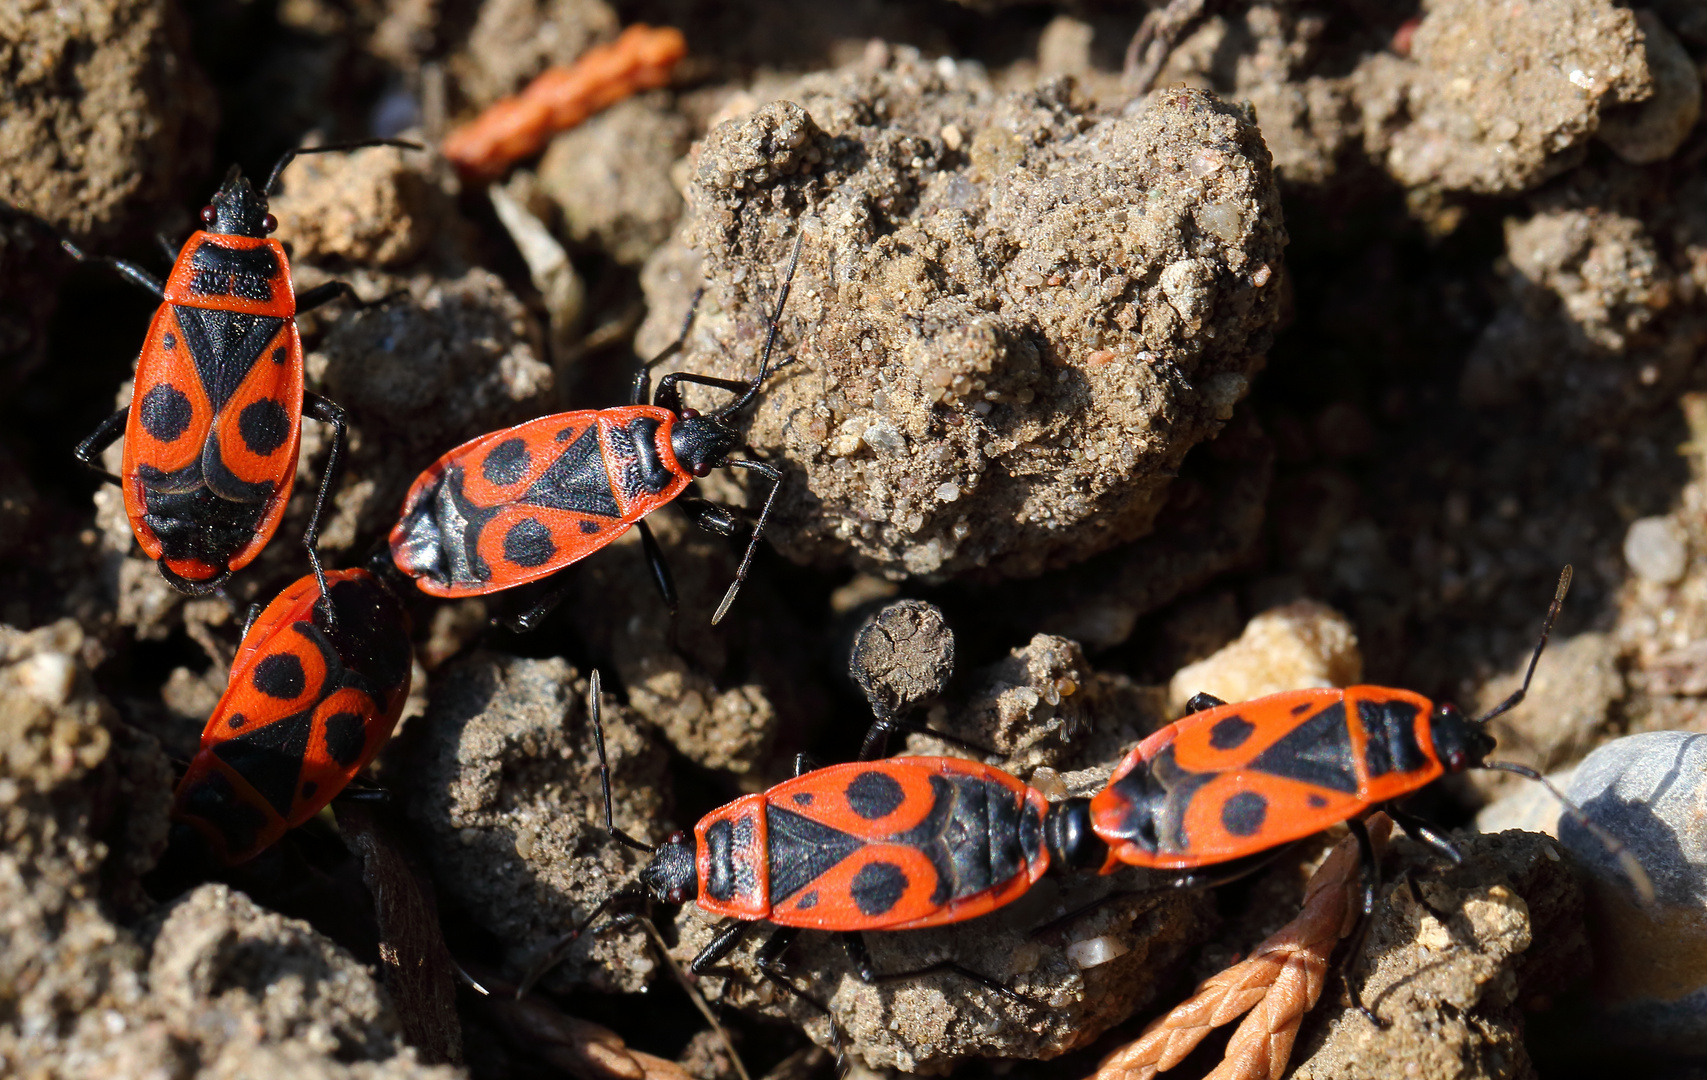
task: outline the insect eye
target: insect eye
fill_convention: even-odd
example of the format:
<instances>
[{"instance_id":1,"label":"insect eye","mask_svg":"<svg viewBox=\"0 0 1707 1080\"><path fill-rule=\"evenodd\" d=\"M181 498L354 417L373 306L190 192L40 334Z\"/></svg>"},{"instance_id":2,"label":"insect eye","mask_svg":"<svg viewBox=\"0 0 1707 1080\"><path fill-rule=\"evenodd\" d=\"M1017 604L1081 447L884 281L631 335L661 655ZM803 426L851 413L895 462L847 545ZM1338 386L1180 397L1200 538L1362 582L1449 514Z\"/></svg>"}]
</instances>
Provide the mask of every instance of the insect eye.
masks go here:
<instances>
[{"instance_id":1,"label":"insect eye","mask_svg":"<svg viewBox=\"0 0 1707 1080\"><path fill-rule=\"evenodd\" d=\"M690 408L684 408L679 414L679 418L685 420L690 420L698 417L701 415L698 410Z\"/></svg>"},{"instance_id":2,"label":"insect eye","mask_svg":"<svg viewBox=\"0 0 1707 1080\"><path fill-rule=\"evenodd\" d=\"M269 212L263 219L262 226L264 233L269 234L273 233L276 229L278 224L276 217Z\"/></svg>"},{"instance_id":3,"label":"insect eye","mask_svg":"<svg viewBox=\"0 0 1707 1080\"><path fill-rule=\"evenodd\" d=\"M687 835L685 831L681 830L677 830L668 837L666 843L674 845L682 843L686 841Z\"/></svg>"},{"instance_id":4,"label":"insect eye","mask_svg":"<svg viewBox=\"0 0 1707 1080\"><path fill-rule=\"evenodd\" d=\"M680 904L686 901L685 890L680 887L675 887L670 890L666 897L666 901L671 904Z\"/></svg>"},{"instance_id":5,"label":"insect eye","mask_svg":"<svg viewBox=\"0 0 1707 1080\"><path fill-rule=\"evenodd\" d=\"M214 206L210 204L203 207L200 212L200 218L204 224L213 224L217 217L217 212Z\"/></svg>"},{"instance_id":6,"label":"insect eye","mask_svg":"<svg viewBox=\"0 0 1707 1080\"><path fill-rule=\"evenodd\" d=\"M691 470L696 477L707 477L712 470L712 466L706 462L699 462L694 465Z\"/></svg>"}]
</instances>

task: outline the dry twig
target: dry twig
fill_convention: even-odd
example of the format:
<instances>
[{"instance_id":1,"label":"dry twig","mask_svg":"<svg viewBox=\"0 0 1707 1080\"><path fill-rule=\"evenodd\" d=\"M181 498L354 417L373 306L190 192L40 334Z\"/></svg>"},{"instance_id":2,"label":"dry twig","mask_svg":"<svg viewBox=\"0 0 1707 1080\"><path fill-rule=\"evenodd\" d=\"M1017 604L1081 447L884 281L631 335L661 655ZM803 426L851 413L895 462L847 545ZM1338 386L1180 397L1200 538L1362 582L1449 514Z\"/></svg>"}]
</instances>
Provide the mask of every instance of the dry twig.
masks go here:
<instances>
[{"instance_id":1,"label":"dry twig","mask_svg":"<svg viewBox=\"0 0 1707 1080\"><path fill-rule=\"evenodd\" d=\"M1308 882L1299 916L1255 948L1247 959L1205 981L1191 998L1148 1027L1140 1038L1106 1057L1091 1080L1146 1080L1178 1064L1214 1029L1250 1012L1231 1037L1222 1062L1209 1076L1209 1080L1279 1080L1285 1069L1303 1016L1314 1006L1322 991L1330 955L1338 941L1356 925L1355 898L1362 886L1357 838L1349 836L1339 843ZM1378 853L1393 823L1382 813L1366 820Z\"/></svg>"},{"instance_id":2,"label":"dry twig","mask_svg":"<svg viewBox=\"0 0 1707 1080\"><path fill-rule=\"evenodd\" d=\"M541 150L552 135L578 125L592 115L640 91L666 85L677 62L686 54L686 42L679 30L633 24L612 43L590 49L569 66L549 68L519 94L496 102L470 123L452 132L443 142L442 151L466 178L491 179L501 176L510 165Z\"/></svg>"}]
</instances>

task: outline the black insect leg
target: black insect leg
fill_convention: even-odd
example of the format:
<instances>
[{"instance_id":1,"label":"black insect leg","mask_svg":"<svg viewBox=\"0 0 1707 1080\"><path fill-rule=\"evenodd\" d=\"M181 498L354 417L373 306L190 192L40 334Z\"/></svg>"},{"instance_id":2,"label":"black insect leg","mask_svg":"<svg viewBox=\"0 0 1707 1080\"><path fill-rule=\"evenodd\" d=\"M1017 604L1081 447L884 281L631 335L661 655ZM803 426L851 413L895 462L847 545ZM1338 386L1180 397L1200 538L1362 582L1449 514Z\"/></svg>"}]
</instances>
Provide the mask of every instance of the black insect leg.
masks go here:
<instances>
[{"instance_id":1,"label":"black insect leg","mask_svg":"<svg viewBox=\"0 0 1707 1080\"><path fill-rule=\"evenodd\" d=\"M679 600L673 576L660 546L646 521L641 519L637 524L646 561L654 582L673 620L678 612Z\"/></svg>"},{"instance_id":2,"label":"black insect leg","mask_svg":"<svg viewBox=\"0 0 1707 1080\"><path fill-rule=\"evenodd\" d=\"M1412 839L1427 846L1456 866L1463 865L1463 856L1451 841L1421 818L1388 805L1383 809L1405 832Z\"/></svg>"},{"instance_id":3,"label":"black insect leg","mask_svg":"<svg viewBox=\"0 0 1707 1080\"><path fill-rule=\"evenodd\" d=\"M97 458L123 435L129 415L129 407L118 410L103 420L94 432L77 445L74 451L77 460L102 477L116 484L122 484L121 479L104 468Z\"/></svg>"},{"instance_id":4,"label":"black insect leg","mask_svg":"<svg viewBox=\"0 0 1707 1080\"><path fill-rule=\"evenodd\" d=\"M636 887L630 886L609 895L578 925L552 945L526 974L516 992L516 999L520 999L547 973L565 957L575 942L592 928L599 918L609 911L630 903L643 902L644 894Z\"/></svg>"},{"instance_id":5,"label":"black insect leg","mask_svg":"<svg viewBox=\"0 0 1707 1080\"><path fill-rule=\"evenodd\" d=\"M352 778L348 785L333 797L340 801L351 802L388 804L392 801L390 790L363 776L357 776Z\"/></svg>"},{"instance_id":6,"label":"black insect leg","mask_svg":"<svg viewBox=\"0 0 1707 1080\"><path fill-rule=\"evenodd\" d=\"M884 973L877 971L860 932L844 932L839 936L856 973L862 981L869 983L891 982L918 978L933 974L951 972L1001 995L1018 1004L1034 1009L1043 1009L1041 1003L1016 991L995 979L966 967L953 960L943 960L908 971Z\"/></svg>"},{"instance_id":7,"label":"black insect leg","mask_svg":"<svg viewBox=\"0 0 1707 1080\"><path fill-rule=\"evenodd\" d=\"M315 605L329 628L336 626L336 616L330 598L324 571L317 550L320 526L329 494L340 470L347 441L347 427L346 414L339 406L312 392L304 392L304 414L333 427L333 439L316 497L315 504L304 539L312 569L320 590L321 599Z\"/></svg>"},{"instance_id":8,"label":"black insect leg","mask_svg":"<svg viewBox=\"0 0 1707 1080\"><path fill-rule=\"evenodd\" d=\"M145 289L159 299L164 299L164 284L160 279L144 269L128 261L106 256L89 256L69 241L61 240L61 248L78 261L108 265L131 282Z\"/></svg>"},{"instance_id":9,"label":"black insect leg","mask_svg":"<svg viewBox=\"0 0 1707 1080\"><path fill-rule=\"evenodd\" d=\"M740 517L731 509L706 500L693 497L679 497L675 503L687 516L691 524L705 531L724 537L733 536L739 527Z\"/></svg>"},{"instance_id":10,"label":"black insect leg","mask_svg":"<svg viewBox=\"0 0 1707 1080\"><path fill-rule=\"evenodd\" d=\"M689 970L697 976L711 973L714 966L724 960L735 950L758 923L746 920L727 920L716 932L712 940L690 961Z\"/></svg>"},{"instance_id":11,"label":"black insect leg","mask_svg":"<svg viewBox=\"0 0 1707 1080\"><path fill-rule=\"evenodd\" d=\"M246 608L240 639L246 639L255 621L263 609L261 603L253 602Z\"/></svg>"},{"instance_id":12,"label":"black insect leg","mask_svg":"<svg viewBox=\"0 0 1707 1080\"><path fill-rule=\"evenodd\" d=\"M796 753L793 769L793 777L799 777L820 767L816 760L806 753Z\"/></svg>"},{"instance_id":13,"label":"black insect leg","mask_svg":"<svg viewBox=\"0 0 1707 1080\"><path fill-rule=\"evenodd\" d=\"M857 759L861 761L878 760L888 755L888 742L891 735L900 732L918 733L959 747L982 756L992 756L997 753L994 749L935 730L926 725L902 721L890 716L879 715L868 730Z\"/></svg>"},{"instance_id":14,"label":"black insect leg","mask_svg":"<svg viewBox=\"0 0 1707 1080\"><path fill-rule=\"evenodd\" d=\"M1361 819L1352 818L1346 824L1358 841L1363 886L1357 924L1347 942L1346 950L1339 964L1340 973L1354 1008L1379 1029L1385 1030L1388 1025L1363 1003L1361 983L1355 979L1355 968L1362 955L1372 919L1373 910L1380 883L1380 868L1367 829Z\"/></svg>"},{"instance_id":15,"label":"black insect leg","mask_svg":"<svg viewBox=\"0 0 1707 1080\"><path fill-rule=\"evenodd\" d=\"M1190 715L1199 712L1223 706L1226 702L1207 693L1199 692L1191 697L1185 705L1185 715Z\"/></svg>"},{"instance_id":16,"label":"black insect leg","mask_svg":"<svg viewBox=\"0 0 1707 1080\"><path fill-rule=\"evenodd\" d=\"M342 281L331 281L296 295L297 313L301 314L315 309L341 297L347 299L356 310L364 310L382 306L407 294L407 290L397 290L372 301L364 301L349 283Z\"/></svg>"},{"instance_id":17,"label":"black insect leg","mask_svg":"<svg viewBox=\"0 0 1707 1080\"><path fill-rule=\"evenodd\" d=\"M700 302L705 292L703 286L693 294L678 337L653 358L643 364L637 374L631 392L630 405L646 404L650 386L651 369L679 353L685 345Z\"/></svg>"},{"instance_id":18,"label":"black insect leg","mask_svg":"<svg viewBox=\"0 0 1707 1080\"><path fill-rule=\"evenodd\" d=\"M671 372L662 377L653 396L653 404L677 413L682 411L680 384L687 383L727 390L736 393L746 393L750 383L687 372Z\"/></svg>"}]
</instances>

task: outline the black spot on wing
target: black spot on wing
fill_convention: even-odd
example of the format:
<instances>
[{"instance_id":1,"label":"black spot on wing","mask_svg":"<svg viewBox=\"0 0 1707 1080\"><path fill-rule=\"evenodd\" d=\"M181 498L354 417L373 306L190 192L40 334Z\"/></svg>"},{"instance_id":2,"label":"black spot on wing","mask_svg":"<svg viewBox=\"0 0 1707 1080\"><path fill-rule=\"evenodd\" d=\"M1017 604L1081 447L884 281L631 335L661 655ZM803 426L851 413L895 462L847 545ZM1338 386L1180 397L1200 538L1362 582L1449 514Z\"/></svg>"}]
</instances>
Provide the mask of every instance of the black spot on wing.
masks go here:
<instances>
[{"instance_id":1,"label":"black spot on wing","mask_svg":"<svg viewBox=\"0 0 1707 1080\"><path fill-rule=\"evenodd\" d=\"M482 475L487 482L497 486L506 486L518 482L525 475L531 460L525 441L519 438L512 438L503 441L488 452L481 465Z\"/></svg>"},{"instance_id":2,"label":"black spot on wing","mask_svg":"<svg viewBox=\"0 0 1707 1080\"><path fill-rule=\"evenodd\" d=\"M1416 739L1417 706L1401 700L1373 701L1360 699L1357 703L1358 715L1366 734L1366 760L1369 776L1374 777L1393 771L1404 773L1420 769L1429 763Z\"/></svg>"},{"instance_id":3,"label":"black spot on wing","mask_svg":"<svg viewBox=\"0 0 1707 1080\"><path fill-rule=\"evenodd\" d=\"M247 722L247 718L241 713L233 713L228 719L227 723L228 727L234 730L241 729Z\"/></svg>"},{"instance_id":4,"label":"black spot on wing","mask_svg":"<svg viewBox=\"0 0 1707 1080\"><path fill-rule=\"evenodd\" d=\"M292 418L278 401L270 399L260 399L245 406L239 414L238 421L239 434L246 448L257 456L266 457L278 450L289 438Z\"/></svg>"},{"instance_id":5,"label":"black spot on wing","mask_svg":"<svg viewBox=\"0 0 1707 1080\"><path fill-rule=\"evenodd\" d=\"M300 660L294 653L282 652L263 657L252 671L251 682L255 689L266 696L281 700L293 700L302 694L305 687L305 673Z\"/></svg>"},{"instance_id":6,"label":"black spot on wing","mask_svg":"<svg viewBox=\"0 0 1707 1080\"><path fill-rule=\"evenodd\" d=\"M503 546L505 559L513 564L530 568L546 565L557 554L558 549L552 538L549 528L534 518L524 518L511 525L504 537Z\"/></svg>"},{"instance_id":7,"label":"black spot on wing","mask_svg":"<svg viewBox=\"0 0 1707 1080\"><path fill-rule=\"evenodd\" d=\"M866 864L855 876L850 891L861 913L869 917L881 916L891 910L905 893L909 882L903 870L896 864L883 861L874 861Z\"/></svg>"},{"instance_id":8,"label":"black spot on wing","mask_svg":"<svg viewBox=\"0 0 1707 1080\"><path fill-rule=\"evenodd\" d=\"M904 801L905 795L901 784L886 773L875 769L861 773L848 783L845 794L850 807L859 816L868 820L877 820L895 811Z\"/></svg>"},{"instance_id":9,"label":"black spot on wing","mask_svg":"<svg viewBox=\"0 0 1707 1080\"><path fill-rule=\"evenodd\" d=\"M607 474L599 442L597 423L588 426L580 437L575 440L519 498L518 502L618 519L621 513Z\"/></svg>"},{"instance_id":10,"label":"black spot on wing","mask_svg":"<svg viewBox=\"0 0 1707 1080\"><path fill-rule=\"evenodd\" d=\"M1258 793L1246 791L1236 793L1223 803L1221 814L1221 824L1231 835L1250 838L1260 832L1266 819L1268 800Z\"/></svg>"},{"instance_id":11,"label":"black spot on wing","mask_svg":"<svg viewBox=\"0 0 1707 1080\"><path fill-rule=\"evenodd\" d=\"M811 805L814 800L813 794L809 792L799 792L792 795L792 801L797 805L806 806Z\"/></svg>"},{"instance_id":12,"label":"black spot on wing","mask_svg":"<svg viewBox=\"0 0 1707 1080\"><path fill-rule=\"evenodd\" d=\"M1210 744L1214 749L1223 751L1235 749L1245 743L1256 729L1254 724L1235 714L1224 717L1216 722L1211 729L1209 738Z\"/></svg>"},{"instance_id":13,"label":"black spot on wing","mask_svg":"<svg viewBox=\"0 0 1707 1080\"><path fill-rule=\"evenodd\" d=\"M325 725L325 741L327 754L340 765L347 768L355 764L359 759L366 742L367 732L364 717L350 712L339 712L328 718Z\"/></svg>"},{"instance_id":14,"label":"black spot on wing","mask_svg":"<svg viewBox=\"0 0 1707 1080\"><path fill-rule=\"evenodd\" d=\"M145 431L153 438L164 443L174 442L184 434L193 420L193 406L187 395L169 383L160 383L149 390L140 403L140 422Z\"/></svg>"},{"instance_id":15,"label":"black spot on wing","mask_svg":"<svg viewBox=\"0 0 1707 1080\"><path fill-rule=\"evenodd\" d=\"M598 533L602 528L598 523L583 519L577 523L580 530L583 534L590 535Z\"/></svg>"},{"instance_id":16,"label":"black spot on wing","mask_svg":"<svg viewBox=\"0 0 1707 1080\"><path fill-rule=\"evenodd\" d=\"M166 351L171 351L175 350L178 340L176 334L170 331L163 333L162 342L162 348Z\"/></svg>"},{"instance_id":17,"label":"black spot on wing","mask_svg":"<svg viewBox=\"0 0 1707 1080\"><path fill-rule=\"evenodd\" d=\"M1251 761L1249 767L1278 776L1313 784L1336 791L1355 793L1358 788L1345 706L1342 701L1330 704L1265 749Z\"/></svg>"},{"instance_id":18,"label":"black spot on wing","mask_svg":"<svg viewBox=\"0 0 1707 1080\"><path fill-rule=\"evenodd\" d=\"M284 346L279 346L274 349L271 355L271 359L274 364L279 365L286 363L289 358L289 350Z\"/></svg>"},{"instance_id":19,"label":"black spot on wing","mask_svg":"<svg viewBox=\"0 0 1707 1080\"><path fill-rule=\"evenodd\" d=\"M1325 808L1328 804L1328 799L1321 795L1316 793L1310 793L1307 798L1308 805L1313 808Z\"/></svg>"},{"instance_id":20,"label":"black spot on wing","mask_svg":"<svg viewBox=\"0 0 1707 1080\"><path fill-rule=\"evenodd\" d=\"M212 752L229 765L256 789L281 816L288 816L312 729L312 710L306 710L213 745Z\"/></svg>"},{"instance_id":21,"label":"black spot on wing","mask_svg":"<svg viewBox=\"0 0 1707 1080\"><path fill-rule=\"evenodd\" d=\"M773 806L767 806L768 864L772 902L774 906L812 883L864 844L858 838L793 812Z\"/></svg>"},{"instance_id":22,"label":"black spot on wing","mask_svg":"<svg viewBox=\"0 0 1707 1080\"><path fill-rule=\"evenodd\" d=\"M816 890L811 890L801 895L795 906L797 910L809 910L813 908L818 904L819 896Z\"/></svg>"}]
</instances>

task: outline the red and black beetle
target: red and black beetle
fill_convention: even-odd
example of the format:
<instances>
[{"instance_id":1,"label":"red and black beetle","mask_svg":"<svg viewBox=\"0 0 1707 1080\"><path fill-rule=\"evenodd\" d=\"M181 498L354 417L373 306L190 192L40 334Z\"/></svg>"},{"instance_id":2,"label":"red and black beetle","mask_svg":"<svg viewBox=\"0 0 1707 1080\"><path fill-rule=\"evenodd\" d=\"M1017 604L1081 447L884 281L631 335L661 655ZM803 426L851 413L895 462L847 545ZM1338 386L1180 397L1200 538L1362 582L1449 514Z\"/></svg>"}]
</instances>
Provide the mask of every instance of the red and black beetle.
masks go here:
<instances>
[{"instance_id":1,"label":"red and black beetle","mask_svg":"<svg viewBox=\"0 0 1707 1080\"><path fill-rule=\"evenodd\" d=\"M335 404L304 390L303 355L294 317L341 296L362 304L349 284L335 280L296 296L284 246L266 237L277 227L267 201L281 171L298 155L386 145L420 150L418 145L390 138L291 150L276 163L265 185L256 191L234 165L200 217L206 227L185 241L166 282L124 260L98 258L161 299L138 359L131 405L112 414L75 451L79 460L120 485L135 537L170 585L193 596L211 591L255 558L275 533L293 489L303 413L332 426L333 442L304 541L316 576L326 585L316 548L320 519L346 442L345 415ZM96 458L122 434L126 440L120 476L104 472ZM62 246L79 261L87 258L67 241Z\"/></svg>"},{"instance_id":2,"label":"red and black beetle","mask_svg":"<svg viewBox=\"0 0 1707 1080\"><path fill-rule=\"evenodd\" d=\"M1639 894L1653 895L1645 872L1621 844L1593 823L1534 770L1518 764L1485 760L1496 744L1484 725L1523 701L1572 577L1565 567L1521 686L1490 712L1474 718L1411 691L1375 686L1288 691L1233 705L1200 693L1187 704L1188 716L1153 733L1129 753L1090 804L1091 826L1108 847L1105 874L1128 865L1189 873L1184 880L1195 884L1199 870L1254 866L1289 843L1345 821L1360 841L1364 866L1363 922L1347 960L1356 957L1380 881L1362 816L1382 808L1411 835L1457 864L1462 858L1450 842L1419 819L1391 805L1446 774L1476 768L1508 771L1543 783L1563 803L1567 813L1602 840L1618 858ZM1374 1020L1353 989L1358 1008Z\"/></svg>"},{"instance_id":3,"label":"red and black beetle","mask_svg":"<svg viewBox=\"0 0 1707 1080\"><path fill-rule=\"evenodd\" d=\"M394 563L426 593L447 598L483 595L538 581L592 554L633 527L638 528L653 577L672 613L678 607L673 579L644 517L678 498L689 484L718 467L742 467L773 482L735 577L711 621L720 622L744 580L781 483L782 472L767 462L729 457L744 439L735 416L753 400L772 368L770 361L800 251L799 237L779 294L756 377L748 383L677 371L661 377L651 405L645 404L651 367L680 351L688 331L640 370L629 406L555 414L476 438L448 452L415 479L389 538ZM737 392L739 399L708 415L682 407L680 386L687 382ZM702 500L681 500L696 525L729 536L737 527L731 511ZM523 630L549 611L556 600L552 595L512 622Z\"/></svg>"},{"instance_id":4,"label":"red and black beetle","mask_svg":"<svg viewBox=\"0 0 1707 1080\"><path fill-rule=\"evenodd\" d=\"M314 575L307 575L282 592L247 627L226 688L203 731L199 750L177 788L172 817L200 832L219 859L231 865L247 860L314 816L373 759L396 725L410 686L412 661L407 617L395 593L366 569L327 572L332 619L315 618L322 592Z\"/></svg>"}]
</instances>

